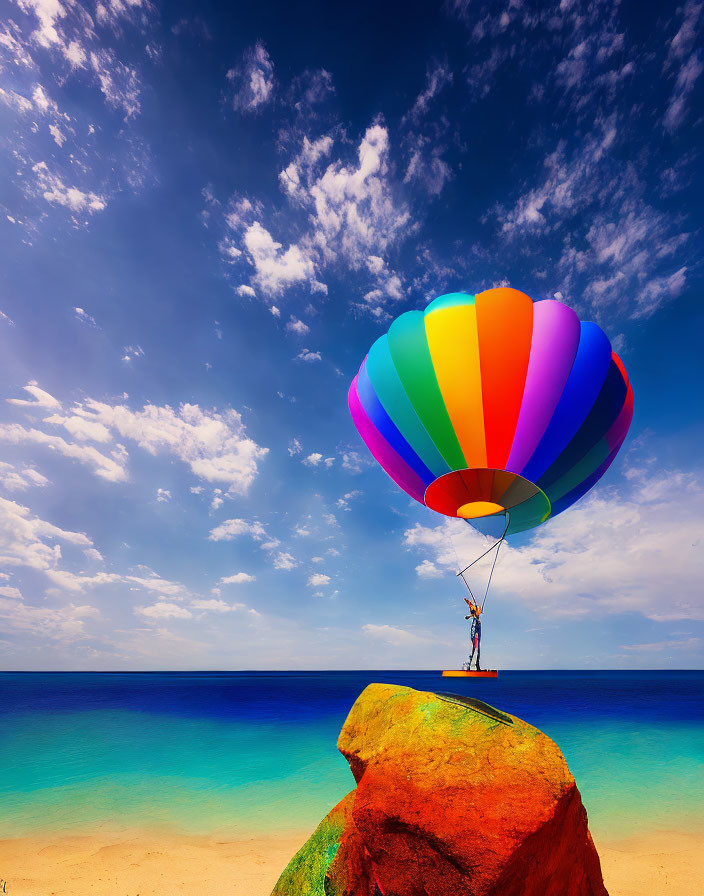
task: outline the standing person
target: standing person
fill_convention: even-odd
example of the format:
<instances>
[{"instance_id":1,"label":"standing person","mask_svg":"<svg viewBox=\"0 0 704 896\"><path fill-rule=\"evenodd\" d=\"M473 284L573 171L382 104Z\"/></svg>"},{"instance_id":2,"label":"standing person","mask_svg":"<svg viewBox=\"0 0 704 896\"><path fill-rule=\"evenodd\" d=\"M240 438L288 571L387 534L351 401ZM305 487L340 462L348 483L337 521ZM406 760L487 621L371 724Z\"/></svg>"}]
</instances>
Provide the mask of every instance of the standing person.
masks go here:
<instances>
[{"instance_id":1,"label":"standing person","mask_svg":"<svg viewBox=\"0 0 704 896\"><path fill-rule=\"evenodd\" d=\"M471 613L465 616L466 621L471 619L470 641L471 640L472 649L469 661L467 665L468 670L471 670L471 665L476 652L476 670L481 672L480 665L481 620L482 610L478 605L466 598L465 599Z\"/></svg>"}]
</instances>

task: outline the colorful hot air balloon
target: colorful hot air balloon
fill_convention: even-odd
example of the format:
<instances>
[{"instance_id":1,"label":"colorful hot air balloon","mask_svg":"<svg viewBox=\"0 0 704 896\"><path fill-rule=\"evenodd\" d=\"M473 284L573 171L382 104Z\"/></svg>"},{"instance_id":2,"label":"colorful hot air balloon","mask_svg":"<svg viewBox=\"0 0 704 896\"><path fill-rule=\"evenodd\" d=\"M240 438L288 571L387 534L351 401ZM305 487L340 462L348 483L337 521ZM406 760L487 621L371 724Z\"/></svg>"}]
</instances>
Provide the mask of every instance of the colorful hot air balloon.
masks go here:
<instances>
[{"instance_id":1,"label":"colorful hot air balloon","mask_svg":"<svg viewBox=\"0 0 704 896\"><path fill-rule=\"evenodd\" d=\"M562 512L585 494L608 469L626 436L633 414L633 393L623 364L600 327L590 322L581 322L573 310L556 300L532 301L527 295L510 288L495 288L475 295L455 293L436 298L425 310L403 313L373 345L349 389L349 405L355 425L371 453L394 481L413 498L444 515L463 518L480 528L488 521L507 522L506 535L527 530Z\"/></svg>"}]
</instances>

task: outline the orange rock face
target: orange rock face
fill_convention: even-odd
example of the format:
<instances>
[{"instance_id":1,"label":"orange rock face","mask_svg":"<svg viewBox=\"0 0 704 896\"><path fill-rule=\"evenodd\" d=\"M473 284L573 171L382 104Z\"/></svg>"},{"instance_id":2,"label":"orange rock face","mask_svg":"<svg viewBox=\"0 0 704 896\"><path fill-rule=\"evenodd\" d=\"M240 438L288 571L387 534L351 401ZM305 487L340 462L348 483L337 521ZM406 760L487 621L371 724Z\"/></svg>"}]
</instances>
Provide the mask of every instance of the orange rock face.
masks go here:
<instances>
[{"instance_id":1,"label":"orange rock face","mask_svg":"<svg viewBox=\"0 0 704 896\"><path fill-rule=\"evenodd\" d=\"M349 762L357 784L329 866L320 896L581 896L607 896L602 879L599 859L588 830L587 818L577 786L557 745L538 729L481 703L394 686L370 685L357 700L341 732L337 745ZM275 893L288 893L285 886Z\"/></svg>"}]
</instances>

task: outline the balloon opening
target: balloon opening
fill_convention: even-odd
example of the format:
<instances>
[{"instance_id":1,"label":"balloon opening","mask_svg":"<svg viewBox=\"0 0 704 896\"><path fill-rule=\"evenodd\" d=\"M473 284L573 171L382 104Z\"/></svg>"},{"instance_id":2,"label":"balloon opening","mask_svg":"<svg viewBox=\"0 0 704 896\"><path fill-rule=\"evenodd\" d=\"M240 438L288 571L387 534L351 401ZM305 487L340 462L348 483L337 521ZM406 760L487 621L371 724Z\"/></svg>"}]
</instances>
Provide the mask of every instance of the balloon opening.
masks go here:
<instances>
[{"instance_id":1,"label":"balloon opening","mask_svg":"<svg viewBox=\"0 0 704 896\"><path fill-rule=\"evenodd\" d=\"M498 529L497 537L504 529L506 511L510 511L509 535L538 524L550 515L551 505L545 493L536 485L518 474L499 469L485 468L466 468L447 473L432 482L427 488L424 495L424 503L431 509L442 514L463 519L486 534L495 535L494 528ZM492 518L496 523L495 527L491 525ZM490 530L485 531L487 524Z\"/></svg>"},{"instance_id":2,"label":"balloon opening","mask_svg":"<svg viewBox=\"0 0 704 896\"><path fill-rule=\"evenodd\" d=\"M474 519L487 516L499 512L503 512L505 508L501 505L490 501L473 501L464 504L457 509L457 516L466 519Z\"/></svg>"}]
</instances>

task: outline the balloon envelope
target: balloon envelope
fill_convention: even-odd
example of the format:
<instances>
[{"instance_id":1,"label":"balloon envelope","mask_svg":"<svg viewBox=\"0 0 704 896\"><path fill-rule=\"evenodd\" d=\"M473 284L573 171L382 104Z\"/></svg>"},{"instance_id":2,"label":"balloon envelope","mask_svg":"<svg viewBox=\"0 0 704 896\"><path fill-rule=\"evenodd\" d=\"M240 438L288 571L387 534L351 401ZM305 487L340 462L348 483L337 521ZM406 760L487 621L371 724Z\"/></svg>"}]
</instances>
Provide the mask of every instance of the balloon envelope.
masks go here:
<instances>
[{"instance_id":1,"label":"balloon envelope","mask_svg":"<svg viewBox=\"0 0 704 896\"><path fill-rule=\"evenodd\" d=\"M372 454L393 480L413 498L442 514L466 519L481 529L509 518L508 535L531 528L562 512L586 493L608 469L626 436L633 415L633 393L623 364L600 327L590 322L581 322L573 310L556 300L533 301L525 294L511 288L496 288L474 295L455 293L438 297L423 311L403 313L372 346L349 390L349 406L355 425Z\"/></svg>"}]
</instances>

